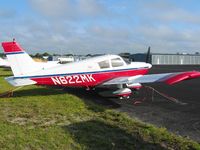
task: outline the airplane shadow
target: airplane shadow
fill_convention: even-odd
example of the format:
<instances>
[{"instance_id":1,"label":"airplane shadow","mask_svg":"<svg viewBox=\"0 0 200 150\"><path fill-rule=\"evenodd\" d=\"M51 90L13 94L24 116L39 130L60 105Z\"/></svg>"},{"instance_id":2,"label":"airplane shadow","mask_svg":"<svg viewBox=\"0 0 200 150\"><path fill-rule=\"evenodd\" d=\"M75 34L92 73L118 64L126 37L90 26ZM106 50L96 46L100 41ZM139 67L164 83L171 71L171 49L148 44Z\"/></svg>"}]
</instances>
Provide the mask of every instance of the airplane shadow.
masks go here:
<instances>
[{"instance_id":1,"label":"airplane shadow","mask_svg":"<svg viewBox=\"0 0 200 150\"><path fill-rule=\"evenodd\" d=\"M121 107L121 105L112 100L108 99L110 98L100 96L97 92L97 91L90 90L90 91L85 90L85 88L65 88L64 91L66 91L66 92L76 96L82 99L83 99L84 102L89 106L93 105L91 104L93 103L103 106L107 108L115 108L113 109ZM95 110L96 109L92 110L95 111ZM91 108L93 108L92 106Z\"/></svg>"},{"instance_id":2,"label":"airplane shadow","mask_svg":"<svg viewBox=\"0 0 200 150\"><path fill-rule=\"evenodd\" d=\"M95 112L103 111L108 108L118 108L122 106L113 101L109 100L109 98L101 97L103 96L98 95L96 91L88 91L83 88L72 88L54 87L45 87L47 88L40 86L42 87L37 88L33 88L27 89L18 90L14 92L12 97L19 97L38 96L44 96L53 95L57 95L65 93L71 94L81 98L88 107L88 109L89 109ZM98 107L98 105L100 105L104 107ZM95 105L96 103L97 105Z\"/></svg>"},{"instance_id":3,"label":"airplane shadow","mask_svg":"<svg viewBox=\"0 0 200 150\"><path fill-rule=\"evenodd\" d=\"M155 143L150 143L143 140L137 131L130 133L129 133L123 129L115 125L111 125L99 120L89 120L91 121L80 122L65 126L62 127L65 132L66 130L66 133L70 133L76 142L80 144L82 146L89 150L102 149L131 149L166 149Z\"/></svg>"},{"instance_id":4,"label":"airplane shadow","mask_svg":"<svg viewBox=\"0 0 200 150\"><path fill-rule=\"evenodd\" d=\"M39 88L34 88L28 89L24 89L17 91L16 90L13 94L13 97L19 97L34 96L41 96L56 95L65 93L61 90L46 88L43 87Z\"/></svg>"}]
</instances>

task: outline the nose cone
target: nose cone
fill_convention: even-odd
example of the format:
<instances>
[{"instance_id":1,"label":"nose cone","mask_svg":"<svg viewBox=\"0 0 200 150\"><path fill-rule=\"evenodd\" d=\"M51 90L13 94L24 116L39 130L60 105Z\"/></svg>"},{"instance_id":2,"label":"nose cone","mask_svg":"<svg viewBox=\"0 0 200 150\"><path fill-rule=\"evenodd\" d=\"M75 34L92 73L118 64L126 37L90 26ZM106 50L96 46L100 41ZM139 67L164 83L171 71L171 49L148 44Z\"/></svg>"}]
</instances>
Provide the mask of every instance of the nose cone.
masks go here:
<instances>
[{"instance_id":1,"label":"nose cone","mask_svg":"<svg viewBox=\"0 0 200 150\"><path fill-rule=\"evenodd\" d=\"M131 65L132 67L137 68L146 68L150 69L152 66L150 63L140 62L132 62Z\"/></svg>"},{"instance_id":2,"label":"nose cone","mask_svg":"<svg viewBox=\"0 0 200 150\"><path fill-rule=\"evenodd\" d=\"M152 67L152 65L148 63L146 63L147 67L150 68Z\"/></svg>"}]
</instances>

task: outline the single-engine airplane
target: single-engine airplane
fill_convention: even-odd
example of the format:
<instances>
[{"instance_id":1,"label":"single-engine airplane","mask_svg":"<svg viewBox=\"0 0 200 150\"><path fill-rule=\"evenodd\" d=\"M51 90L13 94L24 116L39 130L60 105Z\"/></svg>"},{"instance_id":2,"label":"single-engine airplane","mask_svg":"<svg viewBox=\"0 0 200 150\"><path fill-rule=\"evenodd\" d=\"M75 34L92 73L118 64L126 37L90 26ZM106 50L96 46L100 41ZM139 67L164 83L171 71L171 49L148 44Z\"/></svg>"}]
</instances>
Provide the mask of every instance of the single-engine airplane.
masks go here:
<instances>
[{"instance_id":1,"label":"single-engine airplane","mask_svg":"<svg viewBox=\"0 0 200 150\"><path fill-rule=\"evenodd\" d=\"M143 62L127 62L123 60L120 56L116 55L106 55L95 57L80 61L67 64L48 66L42 65L34 61L21 47L17 42L13 41L11 42L3 42L2 46L10 64L14 76L9 77L5 78L8 82L14 86L22 86L35 84L38 85L59 86L70 87L84 87L87 89L92 89L100 87L105 87L114 86L115 88L112 92L113 96L124 97L129 97L133 91L141 88L143 83L162 82L171 85L179 82L185 80L200 77L200 72L196 71L180 72L171 73L153 74L146 75L152 66L151 64Z\"/></svg>"}]
</instances>

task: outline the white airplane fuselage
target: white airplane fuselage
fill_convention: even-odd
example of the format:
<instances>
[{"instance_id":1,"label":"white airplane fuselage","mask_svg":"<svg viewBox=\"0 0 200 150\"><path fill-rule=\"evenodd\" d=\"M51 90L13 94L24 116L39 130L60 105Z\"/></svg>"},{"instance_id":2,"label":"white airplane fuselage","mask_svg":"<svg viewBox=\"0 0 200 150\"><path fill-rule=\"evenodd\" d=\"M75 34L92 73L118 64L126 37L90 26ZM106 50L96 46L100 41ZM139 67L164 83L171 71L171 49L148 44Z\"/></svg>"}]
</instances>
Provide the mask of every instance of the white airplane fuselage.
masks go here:
<instances>
[{"instance_id":1,"label":"white airplane fuselage","mask_svg":"<svg viewBox=\"0 0 200 150\"><path fill-rule=\"evenodd\" d=\"M71 64L58 65L54 67L45 69L45 67L41 70L26 74L26 76L22 75L15 77L15 79L26 78L28 78L36 82L36 84L41 85L54 85L76 87L93 87L98 85L108 80L119 77L124 76L128 77L131 76L135 76L147 74L149 69L151 68L151 64L140 62L133 62L129 64L126 63L120 56L116 55L104 55L106 56L101 56L88 59L77 62L69 63ZM115 60L118 59L121 66L115 67L112 66L112 60ZM100 63L104 61L108 61L108 66L103 66L106 68L101 68Z\"/></svg>"}]
</instances>

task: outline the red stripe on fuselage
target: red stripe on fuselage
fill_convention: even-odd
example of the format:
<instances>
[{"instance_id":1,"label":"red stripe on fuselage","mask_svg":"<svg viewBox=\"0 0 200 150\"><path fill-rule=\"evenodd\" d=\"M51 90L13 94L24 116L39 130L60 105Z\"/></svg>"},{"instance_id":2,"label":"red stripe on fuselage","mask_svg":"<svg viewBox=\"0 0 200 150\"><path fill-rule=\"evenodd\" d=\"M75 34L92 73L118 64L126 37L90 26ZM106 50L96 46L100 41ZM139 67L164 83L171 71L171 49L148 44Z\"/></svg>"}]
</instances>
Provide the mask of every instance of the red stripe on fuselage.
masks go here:
<instances>
[{"instance_id":1,"label":"red stripe on fuselage","mask_svg":"<svg viewBox=\"0 0 200 150\"><path fill-rule=\"evenodd\" d=\"M65 86L76 87L80 87L91 86L92 87L100 84L111 79L119 77L126 77L138 75L142 75L147 74L149 69L143 69L139 70L139 69L137 70L132 70L113 72L107 72L91 74L81 74L61 76L44 77L38 78L32 78L30 79L38 83L36 84L39 85L50 85Z\"/></svg>"}]
</instances>

